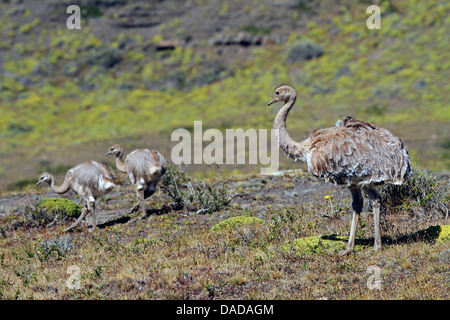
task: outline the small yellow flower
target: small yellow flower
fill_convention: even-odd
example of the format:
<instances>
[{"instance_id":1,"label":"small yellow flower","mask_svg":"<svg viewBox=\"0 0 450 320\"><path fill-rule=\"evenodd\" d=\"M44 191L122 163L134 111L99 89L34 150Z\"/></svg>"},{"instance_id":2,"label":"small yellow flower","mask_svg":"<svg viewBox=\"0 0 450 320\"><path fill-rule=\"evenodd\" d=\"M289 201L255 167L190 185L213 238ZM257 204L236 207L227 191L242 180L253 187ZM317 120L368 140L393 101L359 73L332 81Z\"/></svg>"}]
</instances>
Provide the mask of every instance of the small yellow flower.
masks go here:
<instances>
[{"instance_id":1,"label":"small yellow flower","mask_svg":"<svg viewBox=\"0 0 450 320\"><path fill-rule=\"evenodd\" d=\"M40 238L38 238L37 241L40 242Z\"/></svg>"},{"instance_id":2,"label":"small yellow flower","mask_svg":"<svg viewBox=\"0 0 450 320\"><path fill-rule=\"evenodd\" d=\"M334 196L330 195L326 195L325 198L326 199L332 198Z\"/></svg>"}]
</instances>

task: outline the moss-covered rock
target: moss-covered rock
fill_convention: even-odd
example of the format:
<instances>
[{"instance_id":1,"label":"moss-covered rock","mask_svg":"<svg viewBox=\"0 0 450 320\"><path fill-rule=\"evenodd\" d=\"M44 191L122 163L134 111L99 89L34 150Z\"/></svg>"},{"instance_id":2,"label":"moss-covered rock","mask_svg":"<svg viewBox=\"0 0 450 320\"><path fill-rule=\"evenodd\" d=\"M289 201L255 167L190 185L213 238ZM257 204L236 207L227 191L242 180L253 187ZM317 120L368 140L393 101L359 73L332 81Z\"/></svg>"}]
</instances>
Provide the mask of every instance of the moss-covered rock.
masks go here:
<instances>
[{"instance_id":1,"label":"moss-covered rock","mask_svg":"<svg viewBox=\"0 0 450 320\"><path fill-rule=\"evenodd\" d=\"M42 209L46 209L49 214L61 214L64 216L74 217L78 217L81 213L81 207L76 204L72 201L66 199L60 198L48 198L40 201L38 206Z\"/></svg>"},{"instance_id":2,"label":"moss-covered rock","mask_svg":"<svg viewBox=\"0 0 450 320\"><path fill-rule=\"evenodd\" d=\"M263 224L264 222L263 220L255 217L243 216L235 216L237 217L230 218L222 221L215 225L211 228L211 231L215 231L224 230L235 227L236 226L244 225L248 225Z\"/></svg>"},{"instance_id":3,"label":"moss-covered rock","mask_svg":"<svg viewBox=\"0 0 450 320\"><path fill-rule=\"evenodd\" d=\"M287 242L282 246L282 250L289 252L295 251L293 252L300 254L315 254L336 253L340 251L345 250L348 239L348 237L334 236L314 236L302 238ZM355 245L354 251L359 251L365 246L359 245Z\"/></svg>"},{"instance_id":4,"label":"moss-covered rock","mask_svg":"<svg viewBox=\"0 0 450 320\"><path fill-rule=\"evenodd\" d=\"M332 235L333 236L314 236L302 238L287 242L282 246L282 250L286 252L293 252L299 254L315 254L336 253L345 249L348 241L348 237ZM397 241L402 242L429 241L433 243L442 243L450 240L450 225L444 225L442 226L431 226L426 229L418 231L412 234L399 239ZM372 245L361 245L355 244L354 252L366 248L370 248Z\"/></svg>"}]
</instances>

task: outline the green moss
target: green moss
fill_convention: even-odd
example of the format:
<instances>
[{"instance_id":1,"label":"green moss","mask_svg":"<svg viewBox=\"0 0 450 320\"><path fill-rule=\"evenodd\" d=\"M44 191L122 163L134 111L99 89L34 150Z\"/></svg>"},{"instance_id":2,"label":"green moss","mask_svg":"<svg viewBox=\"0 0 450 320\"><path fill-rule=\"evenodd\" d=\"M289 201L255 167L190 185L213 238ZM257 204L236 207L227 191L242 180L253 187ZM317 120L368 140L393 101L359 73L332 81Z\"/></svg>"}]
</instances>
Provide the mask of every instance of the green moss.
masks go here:
<instances>
[{"instance_id":1,"label":"green moss","mask_svg":"<svg viewBox=\"0 0 450 320\"><path fill-rule=\"evenodd\" d=\"M333 236L314 236L302 238L287 242L282 246L282 250L289 252L294 252L300 255L303 254L315 254L336 253L345 249L349 237ZM354 251L359 251L365 246L359 245L355 245Z\"/></svg>"},{"instance_id":2,"label":"green moss","mask_svg":"<svg viewBox=\"0 0 450 320\"><path fill-rule=\"evenodd\" d=\"M440 226L440 230L438 238L437 237L436 242L445 242L450 240L450 225L443 225L445 226Z\"/></svg>"},{"instance_id":3,"label":"green moss","mask_svg":"<svg viewBox=\"0 0 450 320\"><path fill-rule=\"evenodd\" d=\"M220 222L212 227L210 231L217 231L224 230L235 227L235 226L248 225L263 224L264 222L263 220L255 217L243 216L238 216L236 217L230 218Z\"/></svg>"},{"instance_id":4,"label":"green moss","mask_svg":"<svg viewBox=\"0 0 450 320\"><path fill-rule=\"evenodd\" d=\"M38 206L42 209L47 209L48 213L59 214L63 213L63 216L78 217L81 213L81 207L69 200L60 198L48 198L40 201Z\"/></svg>"},{"instance_id":5,"label":"green moss","mask_svg":"<svg viewBox=\"0 0 450 320\"><path fill-rule=\"evenodd\" d=\"M287 242L282 246L282 250L286 252L293 252L299 255L315 255L336 253L345 249L349 237L345 237L332 235L333 236L314 236L302 238ZM400 242L407 241L405 242L414 241L412 242L421 241L429 241L439 243L443 243L450 240L450 225L446 225L442 226L432 226L426 229L418 231L411 235L406 236L398 241ZM360 245L355 245L354 251L358 251L371 246Z\"/></svg>"}]
</instances>

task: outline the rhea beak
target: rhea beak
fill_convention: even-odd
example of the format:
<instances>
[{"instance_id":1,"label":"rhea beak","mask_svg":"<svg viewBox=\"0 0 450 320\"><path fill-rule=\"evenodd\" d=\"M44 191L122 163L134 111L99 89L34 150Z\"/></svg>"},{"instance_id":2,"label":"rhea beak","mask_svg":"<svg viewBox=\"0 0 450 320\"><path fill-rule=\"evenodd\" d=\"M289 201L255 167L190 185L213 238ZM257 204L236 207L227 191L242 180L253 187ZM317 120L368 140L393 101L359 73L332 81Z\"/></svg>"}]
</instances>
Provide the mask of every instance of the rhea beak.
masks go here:
<instances>
[{"instance_id":1,"label":"rhea beak","mask_svg":"<svg viewBox=\"0 0 450 320\"><path fill-rule=\"evenodd\" d=\"M113 153L110 151L109 151L104 155L107 156L111 154Z\"/></svg>"},{"instance_id":2,"label":"rhea beak","mask_svg":"<svg viewBox=\"0 0 450 320\"><path fill-rule=\"evenodd\" d=\"M41 180L39 180L36 184L37 187L41 182Z\"/></svg>"},{"instance_id":3,"label":"rhea beak","mask_svg":"<svg viewBox=\"0 0 450 320\"><path fill-rule=\"evenodd\" d=\"M272 100L266 105L269 106L277 101L274 100Z\"/></svg>"}]
</instances>

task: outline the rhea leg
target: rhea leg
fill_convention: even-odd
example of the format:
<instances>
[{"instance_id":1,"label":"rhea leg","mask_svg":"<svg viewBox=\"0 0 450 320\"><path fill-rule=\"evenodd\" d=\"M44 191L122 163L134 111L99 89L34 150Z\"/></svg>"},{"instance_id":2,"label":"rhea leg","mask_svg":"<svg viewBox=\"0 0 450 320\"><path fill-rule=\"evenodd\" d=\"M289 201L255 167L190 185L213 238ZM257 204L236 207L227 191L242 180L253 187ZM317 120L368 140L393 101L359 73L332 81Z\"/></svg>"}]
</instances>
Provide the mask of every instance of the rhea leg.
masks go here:
<instances>
[{"instance_id":1,"label":"rhea leg","mask_svg":"<svg viewBox=\"0 0 450 320\"><path fill-rule=\"evenodd\" d=\"M349 254L349 253L353 252L356 233L356 229L360 213L361 213L363 205L363 197L360 188L350 188L350 189L352 196L353 201L352 202L353 213L350 232L349 238L346 249L345 251L341 252L341 255Z\"/></svg>"},{"instance_id":2,"label":"rhea leg","mask_svg":"<svg viewBox=\"0 0 450 320\"><path fill-rule=\"evenodd\" d=\"M131 219L131 220L127 222L130 223L142 218L145 217L146 213L145 205L144 200L144 190L141 186L141 188L136 187L136 193L138 200L138 202L131 208L130 213L136 212L137 210L141 209L142 214L138 217Z\"/></svg>"},{"instance_id":3,"label":"rhea leg","mask_svg":"<svg viewBox=\"0 0 450 320\"><path fill-rule=\"evenodd\" d=\"M158 181L155 181L153 182L146 186L148 187L143 191L142 208L142 217L144 217L146 216L146 212L144 208L144 200L148 198L155 193L156 189L156 184L157 186Z\"/></svg>"},{"instance_id":4,"label":"rhea leg","mask_svg":"<svg viewBox=\"0 0 450 320\"><path fill-rule=\"evenodd\" d=\"M140 219L144 218L146 215L146 211L144 199L144 191L145 190L141 189L138 194L139 201L141 210L141 216L138 218Z\"/></svg>"},{"instance_id":5,"label":"rhea leg","mask_svg":"<svg viewBox=\"0 0 450 320\"><path fill-rule=\"evenodd\" d=\"M150 183L146 188L141 190L139 196L141 209L142 213L140 217L140 218L144 218L146 217L146 213L145 200L146 199L155 193L157 181L156 182Z\"/></svg>"},{"instance_id":6,"label":"rhea leg","mask_svg":"<svg viewBox=\"0 0 450 320\"><path fill-rule=\"evenodd\" d=\"M156 189L156 188L158 181L153 181L155 182L150 183L147 187L144 192L144 199L146 199L155 193Z\"/></svg>"},{"instance_id":7,"label":"rhea leg","mask_svg":"<svg viewBox=\"0 0 450 320\"><path fill-rule=\"evenodd\" d=\"M130 213L132 213L140 209L141 209L141 214L138 219L141 219L146 217L146 213L145 200L146 199L155 193L156 189L156 186L158 181L155 181L145 186L142 186L136 187L136 192L138 200L138 203L135 205L133 207L130 211ZM135 220L136 219L132 219L130 222Z\"/></svg>"},{"instance_id":8,"label":"rhea leg","mask_svg":"<svg viewBox=\"0 0 450 320\"><path fill-rule=\"evenodd\" d=\"M95 202L92 202L91 207L92 223L92 228L93 230L96 229L96 224L95 207Z\"/></svg>"},{"instance_id":9,"label":"rhea leg","mask_svg":"<svg viewBox=\"0 0 450 320\"><path fill-rule=\"evenodd\" d=\"M378 250L381 249L381 244L380 223L380 214L381 196L379 192L374 188L366 187L365 191L369 197L372 204L373 209L374 221L374 250Z\"/></svg>"},{"instance_id":10,"label":"rhea leg","mask_svg":"<svg viewBox=\"0 0 450 320\"><path fill-rule=\"evenodd\" d=\"M130 210L129 212L130 214L135 212L136 211L141 207L142 203L142 202L141 198L143 197L143 193L142 189L136 186L135 185L136 196L137 194L138 201Z\"/></svg>"}]
</instances>

